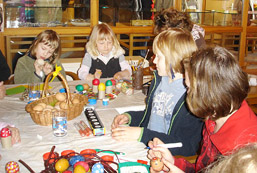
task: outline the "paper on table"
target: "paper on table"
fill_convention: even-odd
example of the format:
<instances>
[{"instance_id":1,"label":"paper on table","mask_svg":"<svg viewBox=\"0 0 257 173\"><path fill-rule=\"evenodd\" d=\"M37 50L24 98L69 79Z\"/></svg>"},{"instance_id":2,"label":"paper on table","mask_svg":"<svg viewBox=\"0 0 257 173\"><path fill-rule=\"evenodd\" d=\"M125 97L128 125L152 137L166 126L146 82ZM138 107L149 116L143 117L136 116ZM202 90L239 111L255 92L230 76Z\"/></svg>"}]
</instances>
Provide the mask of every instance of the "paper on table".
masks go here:
<instances>
[{"instance_id":1,"label":"paper on table","mask_svg":"<svg viewBox=\"0 0 257 173\"><path fill-rule=\"evenodd\" d=\"M141 111L145 109L145 105L141 105L141 106L125 107L121 108L115 108L119 114L121 114L128 111Z\"/></svg>"}]
</instances>

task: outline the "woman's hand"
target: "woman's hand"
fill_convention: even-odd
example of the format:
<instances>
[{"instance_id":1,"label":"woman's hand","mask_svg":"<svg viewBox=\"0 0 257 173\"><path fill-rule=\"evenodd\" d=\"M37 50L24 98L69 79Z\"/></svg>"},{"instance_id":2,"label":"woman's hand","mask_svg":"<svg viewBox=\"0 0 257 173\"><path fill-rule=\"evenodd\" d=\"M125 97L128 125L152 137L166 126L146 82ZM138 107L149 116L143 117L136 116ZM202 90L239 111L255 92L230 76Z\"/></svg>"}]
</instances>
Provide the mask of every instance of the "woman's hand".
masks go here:
<instances>
[{"instance_id":1,"label":"woman's hand","mask_svg":"<svg viewBox=\"0 0 257 173\"><path fill-rule=\"evenodd\" d=\"M141 134L141 128L139 127L128 127L130 126L124 127L124 126L122 127L118 127L114 129L112 129L112 136L115 140L120 141L137 141Z\"/></svg>"},{"instance_id":2,"label":"woman's hand","mask_svg":"<svg viewBox=\"0 0 257 173\"><path fill-rule=\"evenodd\" d=\"M15 127L7 126L8 129L10 129L12 136L12 144L18 143L21 142L20 134L19 129Z\"/></svg>"},{"instance_id":3,"label":"woman's hand","mask_svg":"<svg viewBox=\"0 0 257 173\"><path fill-rule=\"evenodd\" d=\"M111 129L114 129L120 126L121 125L127 124L129 122L129 118L128 115L124 114L119 114L121 115L117 115L114 119L111 126Z\"/></svg>"}]
</instances>

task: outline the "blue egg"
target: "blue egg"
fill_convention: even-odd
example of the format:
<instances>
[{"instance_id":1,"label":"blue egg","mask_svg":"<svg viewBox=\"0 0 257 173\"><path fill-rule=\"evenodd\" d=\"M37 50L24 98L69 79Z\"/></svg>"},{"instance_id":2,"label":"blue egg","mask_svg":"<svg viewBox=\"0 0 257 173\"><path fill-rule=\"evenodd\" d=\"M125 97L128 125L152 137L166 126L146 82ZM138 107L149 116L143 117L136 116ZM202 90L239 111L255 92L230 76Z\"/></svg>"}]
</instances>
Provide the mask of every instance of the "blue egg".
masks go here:
<instances>
[{"instance_id":1,"label":"blue egg","mask_svg":"<svg viewBox=\"0 0 257 173\"><path fill-rule=\"evenodd\" d=\"M104 173L104 167L101 163L97 163L93 165L92 169L92 173Z\"/></svg>"},{"instance_id":2,"label":"blue egg","mask_svg":"<svg viewBox=\"0 0 257 173\"><path fill-rule=\"evenodd\" d=\"M74 156L70 158L69 163L72 167L73 166L78 162L81 161L85 161L85 158L83 156L77 155L78 156Z\"/></svg>"}]
</instances>

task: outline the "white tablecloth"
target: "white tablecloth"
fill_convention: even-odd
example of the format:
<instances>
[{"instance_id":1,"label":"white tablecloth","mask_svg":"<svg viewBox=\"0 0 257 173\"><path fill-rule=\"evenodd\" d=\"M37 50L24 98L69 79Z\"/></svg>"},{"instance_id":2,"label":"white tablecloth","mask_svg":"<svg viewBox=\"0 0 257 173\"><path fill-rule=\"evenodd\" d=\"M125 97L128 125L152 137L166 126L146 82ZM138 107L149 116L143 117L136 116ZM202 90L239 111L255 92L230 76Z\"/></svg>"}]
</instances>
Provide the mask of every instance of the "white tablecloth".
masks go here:
<instances>
[{"instance_id":1,"label":"white tablecloth","mask_svg":"<svg viewBox=\"0 0 257 173\"><path fill-rule=\"evenodd\" d=\"M42 156L44 153L49 152L54 145L56 146L55 151L59 153L64 150L71 149L79 152L84 149L101 149L118 151L126 153L125 157L129 160L138 159L149 161L146 157L147 151L144 149L145 145L139 142L118 142L112 139L110 135L110 126L115 115L124 111L131 110L143 110L145 105L144 101L145 97L140 90L136 90L133 96L127 96L121 93L120 93L116 99L110 101L108 106L103 106L99 100L96 106L95 104L95 109L104 125L106 129L106 135L102 136L81 137L73 125L74 122L79 122L81 119L87 122L83 111L80 116L68 122L68 134L63 137L55 137L52 133L52 126L41 126L34 123L30 116L25 110L25 106L27 102L19 100L20 94L5 97L3 100L0 100L0 121L8 122L15 125L20 130L21 138L21 143L15 144L10 150L0 148L0 152L2 156L2 160L0 162L0 172L4 172L5 164L9 161L17 161L20 159L27 163L35 172L39 172L44 169L43 157ZM85 81L73 81L68 83L72 92L74 91L76 85L85 83ZM57 91L64 86L59 83L52 83L49 85L53 85L53 90ZM29 172L20 162L19 164L21 168L21 173Z\"/></svg>"}]
</instances>

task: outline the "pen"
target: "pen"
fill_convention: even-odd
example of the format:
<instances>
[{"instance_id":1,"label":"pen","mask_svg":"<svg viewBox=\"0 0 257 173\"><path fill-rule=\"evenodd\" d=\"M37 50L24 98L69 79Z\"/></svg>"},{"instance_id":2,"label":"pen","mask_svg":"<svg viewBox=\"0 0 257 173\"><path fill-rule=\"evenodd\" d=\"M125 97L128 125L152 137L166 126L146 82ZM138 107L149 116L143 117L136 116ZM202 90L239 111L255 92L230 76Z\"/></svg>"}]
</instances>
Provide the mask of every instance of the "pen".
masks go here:
<instances>
[{"instance_id":1,"label":"pen","mask_svg":"<svg viewBox=\"0 0 257 173\"><path fill-rule=\"evenodd\" d=\"M181 147L184 145L180 142L176 143L172 143L162 144L157 145L158 147L171 148L176 148ZM145 149L152 149L149 147L145 147Z\"/></svg>"},{"instance_id":2,"label":"pen","mask_svg":"<svg viewBox=\"0 0 257 173\"><path fill-rule=\"evenodd\" d=\"M97 153L98 152L99 152L111 154L124 155L126 154L122 152L119 152L107 150L95 149Z\"/></svg>"},{"instance_id":3,"label":"pen","mask_svg":"<svg viewBox=\"0 0 257 173\"><path fill-rule=\"evenodd\" d=\"M78 123L76 123L75 121L74 126L81 136L84 137L85 135L82 130L79 126Z\"/></svg>"},{"instance_id":4,"label":"pen","mask_svg":"<svg viewBox=\"0 0 257 173\"><path fill-rule=\"evenodd\" d=\"M85 129L88 134L89 135L93 134L92 130L89 128L83 120L81 120L80 123Z\"/></svg>"}]
</instances>

